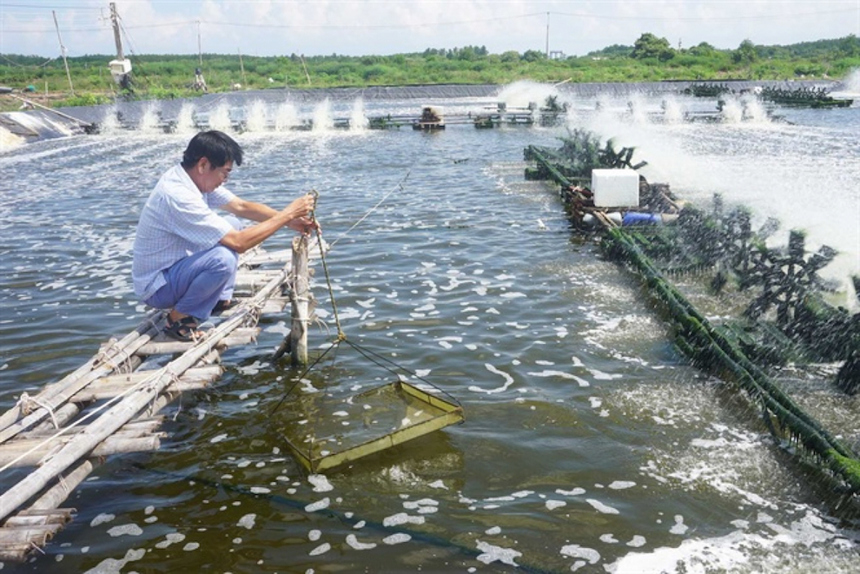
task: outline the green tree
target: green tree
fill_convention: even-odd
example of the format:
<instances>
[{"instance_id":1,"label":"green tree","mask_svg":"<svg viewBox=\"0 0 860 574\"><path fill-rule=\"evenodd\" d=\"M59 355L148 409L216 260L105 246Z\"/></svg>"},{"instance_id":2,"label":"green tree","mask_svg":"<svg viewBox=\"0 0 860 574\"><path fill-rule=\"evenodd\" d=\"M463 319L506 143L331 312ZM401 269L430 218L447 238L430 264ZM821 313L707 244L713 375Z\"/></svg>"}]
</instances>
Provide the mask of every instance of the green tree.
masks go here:
<instances>
[{"instance_id":1,"label":"green tree","mask_svg":"<svg viewBox=\"0 0 860 574\"><path fill-rule=\"evenodd\" d=\"M732 54L732 59L734 63L744 65L754 63L757 59L757 54L755 45L748 39L745 39Z\"/></svg>"},{"instance_id":2,"label":"green tree","mask_svg":"<svg viewBox=\"0 0 860 574\"><path fill-rule=\"evenodd\" d=\"M632 51L630 57L634 59L640 59L655 58L661 61L666 61L674 57L675 52L666 38L659 38L650 33L643 33L635 43Z\"/></svg>"},{"instance_id":3,"label":"green tree","mask_svg":"<svg viewBox=\"0 0 860 574\"><path fill-rule=\"evenodd\" d=\"M535 50L528 50L522 54L522 60L528 62L535 62L545 60L546 56L544 52L539 51Z\"/></svg>"}]
</instances>

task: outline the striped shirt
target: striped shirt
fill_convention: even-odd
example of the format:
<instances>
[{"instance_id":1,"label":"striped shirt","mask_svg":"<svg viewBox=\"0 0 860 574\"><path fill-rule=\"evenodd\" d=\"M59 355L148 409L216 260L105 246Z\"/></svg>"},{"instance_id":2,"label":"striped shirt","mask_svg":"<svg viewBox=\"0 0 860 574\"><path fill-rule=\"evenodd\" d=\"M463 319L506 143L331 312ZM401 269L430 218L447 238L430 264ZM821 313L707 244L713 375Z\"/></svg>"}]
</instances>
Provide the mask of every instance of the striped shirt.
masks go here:
<instances>
[{"instance_id":1,"label":"striped shirt","mask_svg":"<svg viewBox=\"0 0 860 574\"><path fill-rule=\"evenodd\" d=\"M178 261L188 256L215 246L234 226L213 211L235 198L234 194L222 186L210 193L202 193L194 183L181 165L177 165L165 173L158 182L148 198L140 216L134 245L132 276L136 295L144 302L166 283L162 272Z\"/></svg>"}]
</instances>

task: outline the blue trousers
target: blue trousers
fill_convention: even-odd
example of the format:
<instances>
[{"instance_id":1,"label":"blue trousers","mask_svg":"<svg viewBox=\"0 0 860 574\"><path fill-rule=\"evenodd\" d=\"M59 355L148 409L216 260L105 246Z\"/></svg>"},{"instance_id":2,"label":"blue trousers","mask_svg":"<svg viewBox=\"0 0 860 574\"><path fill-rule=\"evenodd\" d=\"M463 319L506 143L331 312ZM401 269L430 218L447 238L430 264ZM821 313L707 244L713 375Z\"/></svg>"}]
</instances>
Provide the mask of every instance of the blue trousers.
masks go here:
<instances>
[{"instance_id":1,"label":"blue trousers","mask_svg":"<svg viewBox=\"0 0 860 574\"><path fill-rule=\"evenodd\" d=\"M220 244L208 250L196 253L177 262L164 272L167 283L144 303L158 309L174 309L181 313L195 317L199 321L206 321L218 300L227 300L232 299L238 265L238 254L226 247Z\"/></svg>"}]
</instances>

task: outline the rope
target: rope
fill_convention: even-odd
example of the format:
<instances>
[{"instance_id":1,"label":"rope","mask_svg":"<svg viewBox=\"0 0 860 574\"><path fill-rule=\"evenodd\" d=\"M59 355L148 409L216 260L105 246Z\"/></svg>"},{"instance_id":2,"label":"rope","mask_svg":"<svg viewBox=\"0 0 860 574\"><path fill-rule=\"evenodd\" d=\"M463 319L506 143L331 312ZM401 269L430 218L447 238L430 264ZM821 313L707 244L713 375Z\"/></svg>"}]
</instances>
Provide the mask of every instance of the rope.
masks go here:
<instances>
[{"instance_id":1,"label":"rope","mask_svg":"<svg viewBox=\"0 0 860 574\"><path fill-rule=\"evenodd\" d=\"M57 438L67 433L84 422L92 418L132 392L136 391L145 384L149 384L153 380L160 376L167 370L164 366L162 369L155 371L149 377L130 387L125 391L113 397L83 416L81 418L69 425L61 428L55 433L32 447L4 465L0 469L0 473L5 471L30 454Z\"/></svg>"},{"instance_id":2,"label":"rope","mask_svg":"<svg viewBox=\"0 0 860 574\"><path fill-rule=\"evenodd\" d=\"M401 378L403 372L423 382L447 397L458 406L459 402L450 395L435 385L418 375L414 372L379 354L364 348L348 340L343 330L340 322L330 274L326 260L320 228L317 225L316 230L321 261L332 306L337 332L337 337L330 347L309 366L305 370L282 396L270 413L270 416L274 415L302 378L314 368L331 350L339 347L341 342L346 342L362 356L371 362ZM391 191L390 191L346 232L344 236L370 215L377 208L397 189L403 189L403 184L409 175L409 171ZM309 217L314 221L317 202L320 194L315 190L311 190L314 197L314 204ZM291 298L295 298L295 294L291 292ZM392 368L382 363L388 363Z\"/></svg>"},{"instance_id":3,"label":"rope","mask_svg":"<svg viewBox=\"0 0 860 574\"><path fill-rule=\"evenodd\" d=\"M354 224L336 240L331 245L332 248L338 241L349 233L362 222L385 201L394 191L403 190L403 184L409 176L411 172L411 168L409 168L404 176L388 193L384 195L382 199L368 211Z\"/></svg>"},{"instance_id":4,"label":"rope","mask_svg":"<svg viewBox=\"0 0 860 574\"><path fill-rule=\"evenodd\" d=\"M32 406L34 404L48 411L55 428L59 428L59 426L54 409L50 404L38 399L34 397L30 397L26 392L23 392L20 397L17 405L22 413L26 416L35 410Z\"/></svg>"}]
</instances>

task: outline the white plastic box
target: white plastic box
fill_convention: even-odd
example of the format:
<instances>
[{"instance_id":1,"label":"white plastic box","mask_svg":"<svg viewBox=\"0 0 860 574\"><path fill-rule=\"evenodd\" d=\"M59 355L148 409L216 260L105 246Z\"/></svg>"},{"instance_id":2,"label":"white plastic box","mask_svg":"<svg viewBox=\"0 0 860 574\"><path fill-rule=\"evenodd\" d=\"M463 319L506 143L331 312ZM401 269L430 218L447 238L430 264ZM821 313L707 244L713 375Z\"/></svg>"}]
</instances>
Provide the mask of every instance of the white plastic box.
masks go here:
<instances>
[{"instance_id":1,"label":"white plastic box","mask_svg":"<svg viewBox=\"0 0 860 574\"><path fill-rule=\"evenodd\" d=\"M639 205L639 175L636 171L628 169L593 169L592 174L592 183L591 187L595 207L627 207Z\"/></svg>"}]
</instances>

